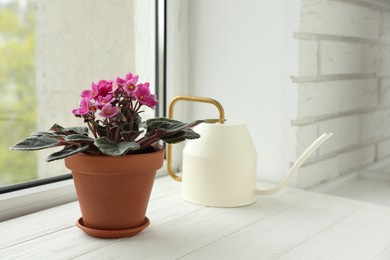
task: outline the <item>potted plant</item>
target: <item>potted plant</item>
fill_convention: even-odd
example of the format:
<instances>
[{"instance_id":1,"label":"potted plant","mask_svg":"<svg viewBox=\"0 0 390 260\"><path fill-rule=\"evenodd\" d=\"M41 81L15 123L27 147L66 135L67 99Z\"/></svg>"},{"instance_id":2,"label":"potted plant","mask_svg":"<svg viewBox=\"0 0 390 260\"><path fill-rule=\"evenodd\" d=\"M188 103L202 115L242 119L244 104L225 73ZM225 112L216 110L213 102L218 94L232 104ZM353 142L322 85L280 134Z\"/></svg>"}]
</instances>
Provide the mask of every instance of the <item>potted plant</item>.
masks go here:
<instances>
[{"instance_id":1,"label":"potted plant","mask_svg":"<svg viewBox=\"0 0 390 260\"><path fill-rule=\"evenodd\" d=\"M145 107L154 109L158 102L156 96L150 93L149 83L138 83L138 76L129 73L123 78L118 77L114 80L100 80L97 84L92 83L91 89L81 91L80 106L72 110L75 116L83 119L87 126L65 128L55 123L47 132L35 132L29 137L19 142L9 149L15 150L30 151L62 146L62 150L54 152L45 159L49 162L60 159L65 159L65 164L72 172L82 216L77 222L77 226L89 235L110 238L130 236L138 233L149 225L149 220L145 215L156 172L162 166L164 157L164 149L158 142L176 143L189 139L195 139L200 137L191 128L202 122L201 120L188 123L162 118L153 118L143 122L140 115Z\"/></svg>"}]
</instances>

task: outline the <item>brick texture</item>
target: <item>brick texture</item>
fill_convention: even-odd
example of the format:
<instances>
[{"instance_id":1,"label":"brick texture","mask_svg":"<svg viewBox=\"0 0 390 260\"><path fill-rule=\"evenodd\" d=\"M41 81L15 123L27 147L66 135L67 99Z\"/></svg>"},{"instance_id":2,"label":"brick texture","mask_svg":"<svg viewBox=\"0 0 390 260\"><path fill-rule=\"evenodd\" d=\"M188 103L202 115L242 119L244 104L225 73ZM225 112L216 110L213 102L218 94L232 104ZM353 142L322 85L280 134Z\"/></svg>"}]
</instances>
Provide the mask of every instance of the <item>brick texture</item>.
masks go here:
<instances>
[{"instance_id":1,"label":"brick texture","mask_svg":"<svg viewBox=\"0 0 390 260\"><path fill-rule=\"evenodd\" d=\"M297 179L298 186L302 188L309 188L350 172L355 171L374 163L378 160L390 158L390 1L368 0L345 1L341 0L301 0L301 17L299 31L294 34L300 46L299 63L299 74L293 77L298 93L298 113L292 124L296 127L297 143L296 152L301 153L311 140L324 132L334 132L334 137L321 147L317 153L304 165Z\"/></svg>"}]
</instances>

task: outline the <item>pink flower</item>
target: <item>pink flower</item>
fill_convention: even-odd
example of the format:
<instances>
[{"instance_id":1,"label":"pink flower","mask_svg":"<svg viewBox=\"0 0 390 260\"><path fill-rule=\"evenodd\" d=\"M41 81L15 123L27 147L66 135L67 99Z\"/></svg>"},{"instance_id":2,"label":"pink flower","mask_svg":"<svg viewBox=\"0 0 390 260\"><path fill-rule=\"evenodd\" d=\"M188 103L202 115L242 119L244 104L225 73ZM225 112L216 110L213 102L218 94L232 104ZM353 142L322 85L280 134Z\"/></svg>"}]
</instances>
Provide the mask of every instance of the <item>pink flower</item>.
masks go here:
<instances>
[{"instance_id":1,"label":"pink flower","mask_svg":"<svg viewBox=\"0 0 390 260\"><path fill-rule=\"evenodd\" d=\"M150 108L154 109L155 107L158 103L158 101L156 95L150 94L150 95L146 97L143 99L144 103L142 103Z\"/></svg>"},{"instance_id":2,"label":"pink flower","mask_svg":"<svg viewBox=\"0 0 390 260\"><path fill-rule=\"evenodd\" d=\"M94 109L94 107L92 105L90 108L90 99L86 97L82 99L81 99L80 103L80 107L72 110L72 113L77 116L77 115L80 116L87 114L89 111Z\"/></svg>"},{"instance_id":3,"label":"pink flower","mask_svg":"<svg viewBox=\"0 0 390 260\"><path fill-rule=\"evenodd\" d=\"M116 78L115 83L114 90L118 89L118 87L120 87L128 94L130 94L134 92L136 88L136 85L138 81L138 75L133 75L132 73L128 73L125 78L126 79L123 79L119 77Z\"/></svg>"},{"instance_id":4,"label":"pink flower","mask_svg":"<svg viewBox=\"0 0 390 260\"><path fill-rule=\"evenodd\" d=\"M105 105L109 103L113 100L113 96L110 94L106 95L108 96L98 96L98 101L97 99L96 105L99 109L103 107Z\"/></svg>"},{"instance_id":5,"label":"pink flower","mask_svg":"<svg viewBox=\"0 0 390 260\"><path fill-rule=\"evenodd\" d=\"M112 90L112 81L102 80L101 80L97 83L99 84L92 83L91 88L90 90L83 90L81 94L81 97L86 98L93 99L97 100L100 96L104 97L108 95Z\"/></svg>"},{"instance_id":6,"label":"pink flower","mask_svg":"<svg viewBox=\"0 0 390 260\"><path fill-rule=\"evenodd\" d=\"M98 95L99 96L105 97L112 91L113 87L113 82L112 80L106 81L108 80L100 80L97 85Z\"/></svg>"},{"instance_id":7,"label":"pink flower","mask_svg":"<svg viewBox=\"0 0 390 260\"><path fill-rule=\"evenodd\" d=\"M93 89L89 90L83 90L81 93L81 97L84 98L92 99L98 96L98 85L97 85L94 83L92 83L91 88Z\"/></svg>"},{"instance_id":8,"label":"pink flower","mask_svg":"<svg viewBox=\"0 0 390 260\"><path fill-rule=\"evenodd\" d=\"M99 115L104 118L109 118L114 116L118 113L119 109L118 107L114 106L113 107L111 103L109 103L102 107L100 114L99 112Z\"/></svg>"},{"instance_id":9,"label":"pink flower","mask_svg":"<svg viewBox=\"0 0 390 260\"><path fill-rule=\"evenodd\" d=\"M137 85L137 87L133 94L136 99L140 104L148 106L148 107L153 108L157 105L158 101L156 97L157 96L150 93L149 85L150 85L147 81L146 83Z\"/></svg>"}]
</instances>

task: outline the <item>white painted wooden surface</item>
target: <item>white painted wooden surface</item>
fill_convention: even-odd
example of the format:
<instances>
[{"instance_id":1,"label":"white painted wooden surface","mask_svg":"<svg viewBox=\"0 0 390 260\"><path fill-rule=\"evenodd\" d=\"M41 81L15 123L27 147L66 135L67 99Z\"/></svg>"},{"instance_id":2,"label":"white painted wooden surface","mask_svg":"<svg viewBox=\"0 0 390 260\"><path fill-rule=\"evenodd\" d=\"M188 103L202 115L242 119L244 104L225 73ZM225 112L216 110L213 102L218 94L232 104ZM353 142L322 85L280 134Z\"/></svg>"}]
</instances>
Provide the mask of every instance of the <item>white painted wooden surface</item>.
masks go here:
<instances>
[{"instance_id":1,"label":"white painted wooden surface","mask_svg":"<svg viewBox=\"0 0 390 260\"><path fill-rule=\"evenodd\" d=\"M0 223L0 259L160 259L314 259L390 259L390 208L378 206L362 202L289 188L276 195L258 198L257 202L249 206L237 208L210 208L187 203L180 198L180 185L167 177L163 177L156 180L147 215L151 221L151 226L138 235L131 238L106 240L89 237L75 226L75 220L80 217L77 201L72 203Z\"/></svg>"}]
</instances>

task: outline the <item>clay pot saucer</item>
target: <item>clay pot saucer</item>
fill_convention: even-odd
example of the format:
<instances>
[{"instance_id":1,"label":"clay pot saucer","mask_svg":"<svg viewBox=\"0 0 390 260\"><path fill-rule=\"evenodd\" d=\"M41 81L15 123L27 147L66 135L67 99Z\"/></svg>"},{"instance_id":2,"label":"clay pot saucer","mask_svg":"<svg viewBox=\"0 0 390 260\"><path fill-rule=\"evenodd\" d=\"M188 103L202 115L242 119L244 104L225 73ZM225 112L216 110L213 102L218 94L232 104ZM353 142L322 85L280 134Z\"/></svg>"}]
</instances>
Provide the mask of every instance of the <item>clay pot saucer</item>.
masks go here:
<instances>
[{"instance_id":1,"label":"clay pot saucer","mask_svg":"<svg viewBox=\"0 0 390 260\"><path fill-rule=\"evenodd\" d=\"M85 226L82 218L78 219L77 224L76 222L77 227L78 227L87 234L94 237L101 238L120 238L133 236L139 233L149 226L150 222L148 218L146 216L143 224L137 227L129 229L121 230L101 230L97 229L89 228Z\"/></svg>"}]
</instances>

